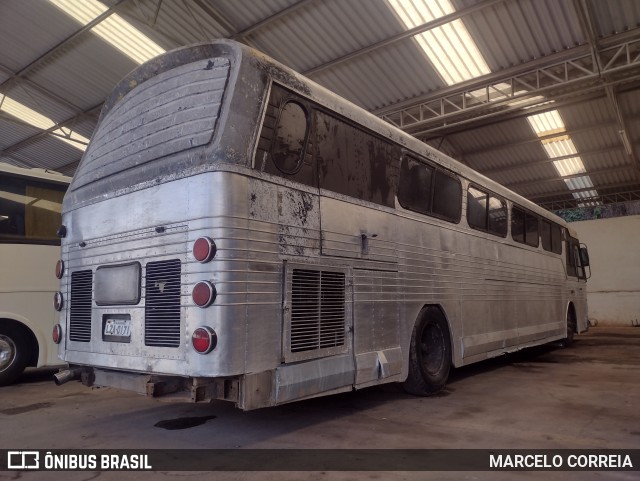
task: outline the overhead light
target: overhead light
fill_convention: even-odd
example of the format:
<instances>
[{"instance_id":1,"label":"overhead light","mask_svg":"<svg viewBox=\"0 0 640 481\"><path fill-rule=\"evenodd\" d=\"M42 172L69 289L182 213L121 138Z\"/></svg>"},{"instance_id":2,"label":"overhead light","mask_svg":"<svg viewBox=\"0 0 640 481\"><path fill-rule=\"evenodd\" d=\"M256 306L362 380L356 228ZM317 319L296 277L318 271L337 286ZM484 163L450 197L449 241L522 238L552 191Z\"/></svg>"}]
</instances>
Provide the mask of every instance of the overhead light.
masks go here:
<instances>
[{"instance_id":1,"label":"overhead light","mask_svg":"<svg viewBox=\"0 0 640 481\"><path fill-rule=\"evenodd\" d=\"M91 31L136 62L140 64L165 52L165 50L115 12L91 29ZM50 2L83 25L86 25L108 10L108 7L98 0L49 0Z\"/></svg>"},{"instance_id":2,"label":"overhead light","mask_svg":"<svg viewBox=\"0 0 640 481\"><path fill-rule=\"evenodd\" d=\"M490 73L492 73L484 58L461 20L457 19L446 24L416 35L414 38L447 85L452 85ZM408 30L454 12L455 8L449 0L386 0Z\"/></svg>"},{"instance_id":3,"label":"overhead light","mask_svg":"<svg viewBox=\"0 0 640 481\"><path fill-rule=\"evenodd\" d=\"M7 96L0 95L0 110L26 123L43 130L47 130L56 126L56 122L51 119L20 103ZM66 127L61 127L52 131L51 135L82 151L86 150L89 139L74 131Z\"/></svg>"},{"instance_id":4,"label":"overhead light","mask_svg":"<svg viewBox=\"0 0 640 481\"><path fill-rule=\"evenodd\" d=\"M618 132L621 138L625 150L627 154L627 155L632 156L633 152L631 144L627 135L626 131L623 129L624 130L619 130Z\"/></svg>"}]
</instances>

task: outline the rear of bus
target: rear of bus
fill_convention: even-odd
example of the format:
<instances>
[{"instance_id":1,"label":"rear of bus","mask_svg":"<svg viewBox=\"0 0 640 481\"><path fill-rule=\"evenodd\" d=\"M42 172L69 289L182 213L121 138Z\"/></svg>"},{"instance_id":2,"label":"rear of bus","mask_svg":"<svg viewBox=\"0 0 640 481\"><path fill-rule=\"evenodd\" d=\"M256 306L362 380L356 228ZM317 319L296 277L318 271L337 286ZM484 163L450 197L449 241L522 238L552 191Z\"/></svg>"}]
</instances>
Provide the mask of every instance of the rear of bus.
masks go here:
<instances>
[{"instance_id":1,"label":"rear of bus","mask_svg":"<svg viewBox=\"0 0 640 481\"><path fill-rule=\"evenodd\" d=\"M57 374L57 384L79 378L87 385L113 386L154 396L180 391L194 401L223 397L240 403L238 378L245 373L265 370L278 362L279 349L272 348L279 339L248 339L251 322L276 325L280 318L264 315L264 305L278 304L280 295L277 289L249 293L246 284L252 260L262 263L251 278L266 285L278 285L279 267L263 261L273 254L259 251L247 236L247 178L243 176L267 86L267 73L255 68L255 56L243 60L244 47L225 41L175 50L142 65L118 85L103 108L101 119L64 200L62 252L64 267L60 295L61 358L70 364L70 369Z\"/></svg>"}]
</instances>

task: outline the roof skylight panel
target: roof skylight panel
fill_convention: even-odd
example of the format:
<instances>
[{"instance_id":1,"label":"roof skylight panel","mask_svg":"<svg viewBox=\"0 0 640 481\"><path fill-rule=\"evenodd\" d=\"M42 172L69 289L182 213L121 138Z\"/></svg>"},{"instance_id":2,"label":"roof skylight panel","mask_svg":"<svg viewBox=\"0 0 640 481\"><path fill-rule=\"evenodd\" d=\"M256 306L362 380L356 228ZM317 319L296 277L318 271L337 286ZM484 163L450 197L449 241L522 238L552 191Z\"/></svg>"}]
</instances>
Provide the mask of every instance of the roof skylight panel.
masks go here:
<instances>
[{"instance_id":1,"label":"roof skylight panel","mask_svg":"<svg viewBox=\"0 0 640 481\"><path fill-rule=\"evenodd\" d=\"M91 31L136 62L140 64L152 58L165 52L165 50L116 13L113 13L91 29ZM96 0L48 0L53 4L72 17L82 25L86 25L108 10L107 6Z\"/></svg>"},{"instance_id":2,"label":"roof skylight panel","mask_svg":"<svg viewBox=\"0 0 640 481\"><path fill-rule=\"evenodd\" d=\"M566 130L565 126L557 110L554 110L528 116L527 119L535 133L540 137L562 132Z\"/></svg>"},{"instance_id":3,"label":"roof skylight panel","mask_svg":"<svg viewBox=\"0 0 640 481\"><path fill-rule=\"evenodd\" d=\"M554 168L562 178L577 174L586 173L586 169L570 136L566 133L566 128L558 110L552 110L543 113L531 115L527 117L528 122L538 137L545 137L540 141L550 159L568 157L553 161ZM575 177L563 178L564 182L571 191L574 198L590 198L599 195L595 189L586 191L573 192L582 189L590 189L594 187L589 175ZM546 138L555 134L559 135L550 138Z\"/></svg>"},{"instance_id":4,"label":"roof skylight panel","mask_svg":"<svg viewBox=\"0 0 640 481\"><path fill-rule=\"evenodd\" d=\"M415 39L445 82L450 86L492 72L486 62L462 21L458 19L415 36ZM406 28L410 29L454 12L455 9L449 0L388 0L388 3L404 24Z\"/></svg>"}]
</instances>

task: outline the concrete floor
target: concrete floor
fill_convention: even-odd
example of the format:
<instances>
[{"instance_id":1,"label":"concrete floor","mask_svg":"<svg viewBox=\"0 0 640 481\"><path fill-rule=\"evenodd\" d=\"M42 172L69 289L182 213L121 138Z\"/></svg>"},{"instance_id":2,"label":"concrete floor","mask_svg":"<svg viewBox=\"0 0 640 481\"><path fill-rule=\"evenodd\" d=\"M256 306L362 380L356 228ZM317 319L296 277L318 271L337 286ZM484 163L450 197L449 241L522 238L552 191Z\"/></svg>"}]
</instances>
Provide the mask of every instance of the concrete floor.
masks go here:
<instances>
[{"instance_id":1,"label":"concrete floor","mask_svg":"<svg viewBox=\"0 0 640 481\"><path fill-rule=\"evenodd\" d=\"M455 370L445 391L433 398L418 398L405 394L398 386L390 385L245 413L222 401L208 404L174 404L108 389L90 389L74 381L57 388L50 379L54 369L28 370L14 386L0 388L0 448L45 449L84 448L98 449L185 448L507 448L511 449L564 448L588 449L593 448L625 449L640 448L640 417L637 410L640 399L640 328L595 328L577 339L573 347L545 346ZM416 472L205 473L88 473L0 472L0 479L42 480L135 479L218 479L228 481L247 479L276 480L387 480L462 479L511 480L515 479L640 480L637 472ZM159 422L193 417L210 417L200 425L185 429L168 430L153 426Z\"/></svg>"}]
</instances>

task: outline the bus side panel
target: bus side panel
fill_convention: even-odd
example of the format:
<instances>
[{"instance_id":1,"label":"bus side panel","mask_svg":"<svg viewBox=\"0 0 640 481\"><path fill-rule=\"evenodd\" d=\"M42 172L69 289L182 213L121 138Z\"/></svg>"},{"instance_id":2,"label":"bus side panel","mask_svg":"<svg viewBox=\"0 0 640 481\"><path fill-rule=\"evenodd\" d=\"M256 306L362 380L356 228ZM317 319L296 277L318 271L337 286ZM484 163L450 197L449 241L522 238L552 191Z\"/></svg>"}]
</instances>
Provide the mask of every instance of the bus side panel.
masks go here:
<instances>
[{"instance_id":1,"label":"bus side panel","mask_svg":"<svg viewBox=\"0 0 640 481\"><path fill-rule=\"evenodd\" d=\"M57 313L53 307L53 297L58 288L58 281L53 273L56 262L60 257L60 247L47 245L15 244L0 244L0 256L3 260L4 265L0 272L0 318L12 319L25 325L35 336L38 342L38 349L39 353L37 366L61 364L57 357L57 351L54 347L51 337L53 327L57 321Z\"/></svg>"}]
</instances>

